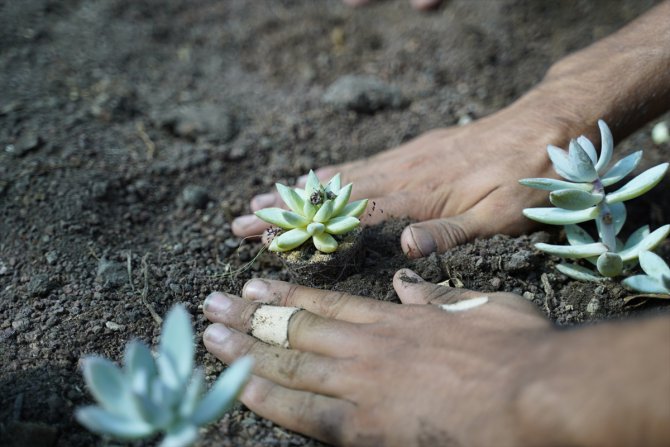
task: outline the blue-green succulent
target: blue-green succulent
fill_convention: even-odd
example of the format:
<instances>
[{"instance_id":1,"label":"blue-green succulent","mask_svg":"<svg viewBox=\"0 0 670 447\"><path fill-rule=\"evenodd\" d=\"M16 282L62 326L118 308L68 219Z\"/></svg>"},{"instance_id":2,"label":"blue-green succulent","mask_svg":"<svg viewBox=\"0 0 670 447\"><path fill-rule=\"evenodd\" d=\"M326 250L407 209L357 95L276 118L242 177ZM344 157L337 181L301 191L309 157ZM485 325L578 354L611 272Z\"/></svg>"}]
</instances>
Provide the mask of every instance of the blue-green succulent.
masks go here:
<instances>
[{"instance_id":1,"label":"blue-green succulent","mask_svg":"<svg viewBox=\"0 0 670 447\"><path fill-rule=\"evenodd\" d=\"M358 218L365 210L368 202L367 198L349 203L353 185L350 183L341 188L340 174L336 174L325 186L321 184L314 172L310 171L308 175L305 188L291 188L279 183L276 184L277 191L290 210L286 210L279 208L266 208L255 212L256 216L265 221L279 227L284 231L274 237L268 248L270 251L283 252L295 249L300 246L311 238L316 249L324 253L333 253L338 247L338 241L332 236L346 234L357 228L361 224Z\"/></svg>"},{"instance_id":2,"label":"blue-green succulent","mask_svg":"<svg viewBox=\"0 0 670 447\"><path fill-rule=\"evenodd\" d=\"M525 217L544 223L564 226L569 246L536 243L538 249L561 257L573 259L584 259L595 266L596 271L573 263L563 263L557 266L560 271L575 279L597 281L620 275L625 269L635 265L641 252L652 250L665 239L670 231L670 225L665 225L652 232L648 226L643 226L633 233L624 243L617 237L623 226L627 216L624 202L642 195L658 184L668 170L668 163L662 163L643 172L615 191L608 192L604 189L622 180L636 168L642 157L642 151L630 154L609 167L613 153L613 140L611 132L604 121L598 120L601 138L601 149L599 157L592 142L584 136L571 140L568 152L549 144L547 150L555 171L565 180L545 178L532 178L519 180L522 185L550 191L549 198L554 207L524 209ZM576 224L595 220L599 240L594 240L586 231Z\"/></svg>"},{"instance_id":3,"label":"blue-green succulent","mask_svg":"<svg viewBox=\"0 0 670 447\"><path fill-rule=\"evenodd\" d=\"M623 285L631 289L641 292L646 293L670 295L670 268L661 257L650 251L642 251L639 256L640 267L647 274L643 275L637 275L631 276L623 280Z\"/></svg>"},{"instance_id":4,"label":"blue-green succulent","mask_svg":"<svg viewBox=\"0 0 670 447\"><path fill-rule=\"evenodd\" d=\"M163 432L164 437L159 445L163 447L181 447L190 445L197 440L199 427L216 421L230 408L246 383L251 373L252 361L250 357L243 357L228 368L215 382L208 393L204 394L204 375L201 369L194 369L194 335L189 314L182 306L176 305L168 314L163 325L158 352L155 358L148 346L139 341L133 341L126 345L123 370L108 359L96 356L86 357L83 361L83 373L86 384L98 404L79 408L75 412L76 419L89 430L98 434L126 440L147 438Z\"/></svg>"}]
</instances>

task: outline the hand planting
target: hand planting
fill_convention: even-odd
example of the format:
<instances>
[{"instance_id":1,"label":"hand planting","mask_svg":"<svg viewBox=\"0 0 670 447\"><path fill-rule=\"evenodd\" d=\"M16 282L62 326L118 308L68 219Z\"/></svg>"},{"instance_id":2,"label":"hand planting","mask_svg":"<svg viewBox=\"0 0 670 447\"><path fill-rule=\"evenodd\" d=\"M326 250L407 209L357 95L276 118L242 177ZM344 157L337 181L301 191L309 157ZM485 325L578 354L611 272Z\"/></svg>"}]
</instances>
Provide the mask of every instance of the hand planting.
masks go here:
<instances>
[{"instance_id":1,"label":"hand planting","mask_svg":"<svg viewBox=\"0 0 670 447\"><path fill-rule=\"evenodd\" d=\"M240 358L220 376L207 394L203 396L204 374L199 368L194 371L194 336L189 315L182 306L176 306L169 312L162 329L158 354L155 359L148 347L140 341L132 341L126 346L123 370L108 359L95 356L85 358L83 362L83 372L86 384L99 404L78 408L75 414L78 421L92 432L121 439L138 439L150 437L160 432L165 433L160 447L177 447L191 445L198 437L198 427L214 422L222 416L232 405L250 376L252 361L250 357Z\"/></svg>"},{"instance_id":2,"label":"hand planting","mask_svg":"<svg viewBox=\"0 0 670 447\"><path fill-rule=\"evenodd\" d=\"M265 221L279 227L284 231L274 237L268 248L272 251L281 252L292 250L300 246L311 238L316 249L324 253L333 253L338 247L338 242L332 235L343 235L357 228L361 224L358 218L366 208L368 200L364 199L348 203L352 189L351 183L341 188L340 174L336 174L324 187L313 172L309 172L305 189L291 188L279 183L275 184L282 199L291 211L278 208L266 208L255 212L256 216Z\"/></svg>"},{"instance_id":3,"label":"hand planting","mask_svg":"<svg viewBox=\"0 0 670 447\"><path fill-rule=\"evenodd\" d=\"M582 280L598 281L621 274L625 268L634 266L641 252L654 249L670 233L670 225L665 225L651 232L648 226L643 226L632 234L625 243L617 238L626 219L626 208L623 202L640 196L658 184L668 170L668 163L663 163L643 172L615 191L606 193L605 188L619 182L635 169L642 157L642 151L638 151L623 158L608 169L613 153L613 140L611 132L604 121L598 120L602 144L599 158L592 142L584 136L571 140L568 152L550 145L547 149L555 171L566 180L543 178L521 179L520 183L526 186L550 191L550 201L555 207L524 209L523 214L530 219L547 224L564 225L569 246L536 243L538 249L564 258L584 259L596 266L597 272L579 265L564 263L556 266L561 272L575 279ZM595 241L588 233L576 224L595 219L599 240Z\"/></svg>"}]
</instances>

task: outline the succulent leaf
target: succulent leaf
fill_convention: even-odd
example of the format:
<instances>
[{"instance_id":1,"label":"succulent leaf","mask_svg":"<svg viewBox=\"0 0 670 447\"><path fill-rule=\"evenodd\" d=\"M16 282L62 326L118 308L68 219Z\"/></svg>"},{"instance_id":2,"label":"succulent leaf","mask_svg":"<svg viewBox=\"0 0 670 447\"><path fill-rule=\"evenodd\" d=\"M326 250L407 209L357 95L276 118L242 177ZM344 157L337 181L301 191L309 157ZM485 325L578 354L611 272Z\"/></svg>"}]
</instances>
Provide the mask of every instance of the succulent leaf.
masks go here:
<instances>
[{"instance_id":1,"label":"succulent leaf","mask_svg":"<svg viewBox=\"0 0 670 447\"><path fill-rule=\"evenodd\" d=\"M626 250L638 244L639 243L650 234L650 229L648 225L644 225L631 234L627 240L621 251Z\"/></svg>"},{"instance_id":2,"label":"succulent leaf","mask_svg":"<svg viewBox=\"0 0 670 447\"><path fill-rule=\"evenodd\" d=\"M85 381L91 393L106 411L121 416L126 416L130 417L137 416L137 410L132 399L130 388L120 368L112 362L104 358L94 356L83 359L83 373Z\"/></svg>"},{"instance_id":3,"label":"succulent leaf","mask_svg":"<svg viewBox=\"0 0 670 447\"><path fill-rule=\"evenodd\" d=\"M277 243L276 244L278 251L286 251L291 250L301 245L312 236L304 229L300 228L296 228L289 231L285 232L278 236L274 238L273 243Z\"/></svg>"},{"instance_id":4,"label":"succulent leaf","mask_svg":"<svg viewBox=\"0 0 670 447\"><path fill-rule=\"evenodd\" d=\"M275 185L279 194L282 199L294 213L302 214L304 207L304 200L295 190L277 182Z\"/></svg>"},{"instance_id":5,"label":"succulent leaf","mask_svg":"<svg viewBox=\"0 0 670 447\"><path fill-rule=\"evenodd\" d=\"M187 387L179 407L179 415L183 418L188 418L194 411L201 398L205 388L204 375L203 370L199 368L195 370Z\"/></svg>"},{"instance_id":6,"label":"succulent leaf","mask_svg":"<svg viewBox=\"0 0 670 447\"><path fill-rule=\"evenodd\" d=\"M336 195L340 195L341 185L341 177L340 173L337 173L327 184L325 188L326 192L331 192Z\"/></svg>"},{"instance_id":7,"label":"succulent leaf","mask_svg":"<svg viewBox=\"0 0 670 447\"><path fill-rule=\"evenodd\" d=\"M562 257L575 259L591 257L600 255L603 253L607 252L607 247L603 244L599 242L595 243L571 246L573 245L555 245L543 243L539 243L535 244L535 247L540 250L548 253Z\"/></svg>"},{"instance_id":8,"label":"succulent leaf","mask_svg":"<svg viewBox=\"0 0 670 447\"><path fill-rule=\"evenodd\" d=\"M180 425L171 429L166 433L166 437L161 441L158 447L184 447L192 444L198 439L198 431L197 426L190 424L180 424Z\"/></svg>"},{"instance_id":9,"label":"succulent leaf","mask_svg":"<svg viewBox=\"0 0 670 447\"><path fill-rule=\"evenodd\" d=\"M579 143L575 140L571 140L569 147L569 158L572 165L575 169L581 181L590 182L598 178L598 174L594 168L594 164L589 156Z\"/></svg>"},{"instance_id":10,"label":"succulent leaf","mask_svg":"<svg viewBox=\"0 0 670 447\"><path fill-rule=\"evenodd\" d=\"M606 199L607 203L615 203L632 199L644 194L658 184L665 174L667 172L669 164L666 162L649 169L637 176L617 191L607 194Z\"/></svg>"},{"instance_id":11,"label":"succulent leaf","mask_svg":"<svg viewBox=\"0 0 670 447\"><path fill-rule=\"evenodd\" d=\"M321 206L313 217L313 221L323 223L327 222L331 217L333 213L334 206L333 204L333 200L326 200Z\"/></svg>"},{"instance_id":12,"label":"succulent leaf","mask_svg":"<svg viewBox=\"0 0 670 447\"><path fill-rule=\"evenodd\" d=\"M338 235L347 233L359 226L360 222L359 220L353 217L347 216L340 216L332 219L327 223L326 227L326 231L331 234Z\"/></svg>"},{"instance_id":13,"label":"succulent leaf","mask_svg":"<svg viewBox=\"0 0 670 447\"><path fill-rule=\"evenodd\" d=\"M552 145L548 145L547 150L555 171L561 176L569 180L576 182L582 182L586 180L581 178L575 166L573 166L568 154L564 150Z\"/></svg>"},{"instance_id":14,"label":"succulent leaf","mask_svg":"<svg viewBox=\"0 0 670 447\"><path fill-rule=\"evenodd\" d=\"M342 211L347 204L351 195L353 184L349 183L340 190L336 198L334 199L333 204L332 216L338 216Z\"/></svg>"},{"instance_id":15,"label":"succulent leaf","mask_svg":"<svg viewBox=\"0 0 670 447\"><path fill-rule=\"evenodd\" d=\"M638 151L627 156L620 160L602 177L601 181L604 186L609 186L619 181L624 178L637 167L642 158L643 151Z\"/></svg>"},{"instance_id":16,"label":"succulent leaf","mask_svg":"<svg viewBox=\"0 0 670 447\"><path fill-rule=\"evenodd\" d=\"M638 258L640 252L645 251L650 251L652 250L665 239L670 231L670 223L657 229L649 234L636 244L620 252L619 254L622 258L624 262Z\"/></svg>"},{"instance_id":17,"label":"succulent leaf","mask_svg":"<svg viewBox=\"0 0 670 447\"><path fill-rule=\"evenodd\" d=\"M560 272L573 279L582 281L601 282L606 279L600 276L599 276L594 272L587 268L574 264L560 263L556 267Z\"/></svg>"},{"instance_id":18,"label":"succulent leaf","mask_svg":"<svg viewBox=\"0 0 670 447\"><path fill-rule=\"evenodd\" d=\"M606 277L612 277L620 275L623 269L623 263L622 259L617 253L607 252L602 254L598 257L597 264L597 268L600 274Z\"/></svg>"},{"instance_id":19,"label":"succulent leaf","mask_svg":"<svg viewBox=\"0 0 670 447\"><path fill-rule=\"evenodd\" d=\"M364 199L362 200L355 201L346 205L343 209L341 215L343 216L358 217L364 212L366 208L368 203L368 199Z\"/></svg>"},{"instance_id":20,"label":"succulent leaf","mask_svg":"<svg viewBox=\"0 0 670 447\"><path fill-rule=\"evenodd\" d=\"M584 222L596 218L598 213L597 207L596 206L582 210L566 210L558 208L528 208L523 210L523 214L528 218L543 223L561 225L574 224Z\"/></svg>"},{"instance_id":21,"label":"succulent leaf","mask_svg":"<svg viewBox=\"0 0 670 447\"><path fill-rule=\"evenodd\" d=\"M305 189L305 196L307 199L315 192L320 192L322 188L319 180L315 173L311 169L307 178Z\"/></svg>"},{"instance_id":22,"label":"succulent leaf","mask_svg":"<svg viewBox=\"0 0 670 447\"><path fill-rule=\"evenodd\" d=\"M325 231L326 227L323 223L316 222L312 222L307 226L306 230L309 235L321 234Z\"/></svg>"},{"instance_id":23,"label":"succulent leaf","mask_svg":"<svg viewBox=\"0 0 670 447\"><path fill-rule=\"evenodd\" d=\"M307 219L293 212L284 210L280 208L265 208L255 212L256 216L265 221L278 226L284 229L292 229L297 227L306 226L309 222Z\"/></svg>"},{"instance_id":24,"label":"succulent leaf","mask_svg":"<svg viewBox=\"0 0 670 447\"><path fill-rule=\"evenodd\" d=\"M622 284L627 287L642 293L659 294L666 294L670 293L670 290L667 289L662 282L648 275L634 275L623 280Z\"/></svg>"},{"instance_id":25,"label":"succulent leaf","mask_svg":"<svg viewBox=\"0 0 670 447\"><path fill-rule=\"evenodd\" d=\"M627 217L627 213L625 205L621 203L617 203L609 206L609 213L607 214L599 213L596 219L596 223L600 239L604 241L611 237L613 239L621 230ZM612 230L613 234L609 237L606 233L608 227ZM611 222L611 225L606 223L605 221Z\"/></svg>"},{"instance_id":26,"label":"succulent leaf","mask_svg":"<svg viewBox=\"0 0 670 447\"><path fill-rule=\"evenodd\" d=\"M78 422L92 432L103 435L110 435L122 439L138 439L149 436L154 433L153 427L140 419L125 415L117 415L97 406L78 407L75 411L75 416Z\"/></svg>"},{"instance_id":27,"label":"succulent leaf","mask_svg":"<svg viewBox=\"0 0 670 447\"><path fill-rule=\"evenodd\" d=\"M528 178L519 180L520 184L525 186L543 190L553 191L563 189L577 189L588 192L593 191L593 185L589 183L577 183L547 178Z\"/></svg>"},{"instance_id":28,"label":"succulent leaf","mask_svg":"<svg viewBox=\"0 0 670 447\"><path fill-rule=\"evenodd\" d=\"M194 341L194 335L191 323L190 315L182 305L176 305L168 312L162 329L159 347L159 356L162 357L167 354L173 362L175 370L180 384L186 382L189 378L193 369L195 352Z\"/></svg>"},{"instance_id":29,"label":"succulent leaf","mask_svg":"<svg viewBox=\"0 0 670 447\"><path fill-rule=\"evenodd\" d=\"M580 245L591 244L595 242L593 238L583 229L577 225L566 225L564 228L567 239L570 245Z\"/></svg>"},{"instance_id":30,"label":"succulent leaf","mask_svg":"<svg viewBox=\"0 0 670 447\"><path fill-rule=\"evenodd\" d=\"M670 268L661 257L654 253L650 251L642 251L639 255L640 266L647 275L657 278L661 278L662 276L666 276L670 277Z\"/></svg>"},{"instance_id":31,"label":"succulent leaf","mask_svg":"<svg viewBox=\"0 0 670 447\"><path fill-rule=\"evenodd\" d=\"M613 154L613 137L611 132L609 128L606 123L602 120L598 120L598 125L600 130L601 138L601 151L599 159L595 167L596 171L600 172L609 165Z\"/></svg>"},{"instance_id":32,"label":"succulent leaf","mask_svg":"<svg viewBox=\"0 0 670 447\"><path fill-rule=\"evenodd\" d=\"M320 251L324 253L332 253L337 249L338 245L337 241L328 233L323 233L318 235L313 236L313 242L316 248Z\"/></svg>"},{"instance_id":33,"label":"succulent leaf","mask_svg":"<svg viewBox=\"0 0 670 447\"><path fill-rule=\"evenodd\" d=\"M592 193L576 189L559 189L561 190L552 191L549 196L551 203L557 207L569 210L582 210L598 204L603 200L604 196L602 193Z\"/></svg>"},{"instance_id":34,"label":"succulent leaf","mask_svg":"<svg viewBox=\"0 0 670 447\"><path fill-rule=\"evenodd\" d=\"M149 348L144 343L134 340L127 344L124 355L124 369L125 375L131 382L131 389L137 393L147 393L149 390L150 382L158 373L154 358Z\"/></svg>"},{"instance_id":35,"label":"succulent leaf","mask_svg":"<svg viewBox=\"0 0 670 447\"><path fill-rule=\"evenodd\" d=\"M171 390L179 389L183 384L177 366L178 361L173 357L171 352L159 352L156 362L162 384L166 386Z\"/></svg>"},{"instance_id":36,"label":"succulent leaf","mask_svg":"<svg viewBox=\"0 0 670 447\"><path fill-rule=\"evenodd\" d=\"M210 390L200 402L191 417L191 422L196 425L200 426L214 421L221 417L233 404L244 386L249 379L253 365L253 358L246 356L237 360L224 371L214 384Z\"/></svg>"},{"instance_id":37,"label":"succulent leaf","mask_svg":"<svg viewBox=\"0 0 670 447\"><path fill-rule=\"evenodd\" d=\"M594 167L597 162L598 156L595 148L592 142L586 137L583 135L577 138L577 142L583 149L588 155Z\"/></svg>"}]
</instances>

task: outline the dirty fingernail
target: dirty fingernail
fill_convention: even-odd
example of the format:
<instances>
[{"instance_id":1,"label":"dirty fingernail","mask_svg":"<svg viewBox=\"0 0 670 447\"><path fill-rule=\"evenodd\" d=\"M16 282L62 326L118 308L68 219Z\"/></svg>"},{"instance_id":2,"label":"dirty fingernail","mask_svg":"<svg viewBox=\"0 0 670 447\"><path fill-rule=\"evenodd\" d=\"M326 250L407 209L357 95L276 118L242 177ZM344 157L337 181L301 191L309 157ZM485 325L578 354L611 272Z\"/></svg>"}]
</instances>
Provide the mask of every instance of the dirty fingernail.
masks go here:
<instances>
[{"instance_id":1,"label":"dirty fingernail","mask_svg":"<svg viewBox=\"0 0 670 447\"><path fill-rule=\"evenodd\" d=\"M228 337L231 332L227 327L222 324L213 324L206 328L203 336L205 340L216 343L220 343L221 342Z\"/></svg>"},{"instance_id":2,"label":"dirty fingernail","mask_svg":"<svg viewBox=\"0 0 670 447\"><path fill-rule=\"evenodd\" d=\"M275 198L274 194L270 193L261 194L256 196L252 199L252 208L257 209L265 208L271 206L275 204Z\"/></svg>"},{"instance_id":3,"label":"dirty fingernail","mask_svg":"<svg viewBox=\"0 0 670 447\"><path fill-rule=\"evenodd\" d=\"M229 309L231 304L231 300L222 293L218 292L214 292L206 298L203 306L205 311L218 314L219 313L225 313Z\"/></svg>"},{"instance_id":4,"label":"dirty fingernail","mask_svg":"<svg viewBox=\"0 0 670 447\"><path fill-rule=\"evenodd\" d=\"M265 281L260 279L254 279L247 282L244 287L242 292L242 296L247 299L254 300L261 300L265 298L269 288L269 284Z\"/></svg>"},{"instance_id":5,"label":"dirty fingernail","mask_svg":"<svg viewBox=\"0 0 670 447\"><path fill-rule=\"evenodd\" d=\"M437 245L430 232L420 227L414 226L408 226L411 242L407 247L406 254L412 257L423 257L437 250Z\"/></svg>"}]
</instances>

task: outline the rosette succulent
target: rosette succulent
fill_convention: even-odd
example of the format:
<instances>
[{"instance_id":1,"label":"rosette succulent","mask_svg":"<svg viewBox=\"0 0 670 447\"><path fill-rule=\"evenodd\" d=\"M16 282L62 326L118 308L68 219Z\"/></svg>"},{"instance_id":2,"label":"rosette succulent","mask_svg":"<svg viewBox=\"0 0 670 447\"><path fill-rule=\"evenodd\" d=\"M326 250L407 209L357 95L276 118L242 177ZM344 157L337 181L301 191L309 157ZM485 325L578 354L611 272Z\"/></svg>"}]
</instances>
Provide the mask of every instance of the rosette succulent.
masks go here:
<instances>
[{"instance_id":1,"label":"rosette succulent","mask_svg":"<svg viewBox=\"0 0 670 447\"><path fill-rule=\"evenodd\" d=\"M290 210L286 210L279 208L268 208L260 210L255 213L260 219L277 226L284 231L274 237L268 248L270 251L283 252L295 249L311 238L316 249L324 253L332 253L338 248L338 241L332 236L346 234L358 227L360 223L358 217L365 211L368 202L367 198L349 203L352 190L352 183L341 187L340 174L336 174L325 186L321 184L314 172L310 171L308 175L305 188L291 188L279 183L276 184L277 191Z\"/></svg>"},{"instance_id":2,"label":"rosette succulent","mask_svg":"<svg viewBox=\"0 0 670 447\"><path fill-rule=\"evenodd\" d=\"M215 421L223 415L232 405L250 376L252 365L251 357L244 357L233 364L218 378L208 393L204 395L204 375L201 369L194 370L194 336L189 315L182 306L175 306L168 314L163 326L157 358L141 341L132 341L126 346L123 370L108 359L96 356L87 357L83 361L83 373L86 384L99 404L77 408L75 415L77 420L92 432L121 439L139 439L149 437L161 432L165 434L160 447L178 447L190 445L198 438L198 427Z\"/></svg>"},{"instance_id":3,"label":"rosette succulent","mask_svg":"<svg viewBox=\"0 0 670 447\"><path fill-rule=\"evenodd\" d=\"M604 121L598 120L602 143L599 157L592 142L584 136L571 140L568 152L549 144L547 149L555 171L566 180L543 178L521 179L520 183L526 186L550 191L549 200L556 208L526 208L523 212L526 217L547 224L564 225L569 246L536 243L538 249L564 258L584 259L595 265L597 272L576 264L560 264L557 268L566 275L576 279L596 281L622 274L624 268L634 266L641 252L654 249L670 233L670 225L665 225L652 232L645 226L635 231L624 243L616 237L622 228L627 216L624 202L642 195L659 183L668 169L668 163L663 163L643 172L613 192L606 192L605 188L619 182L634 170L642 158L642 150L628 155L609 168L613 152L613 140L611 132ZM595 240L584 230L575 224L595 220L599 239Z\"/></svg>"}]
</instances>

